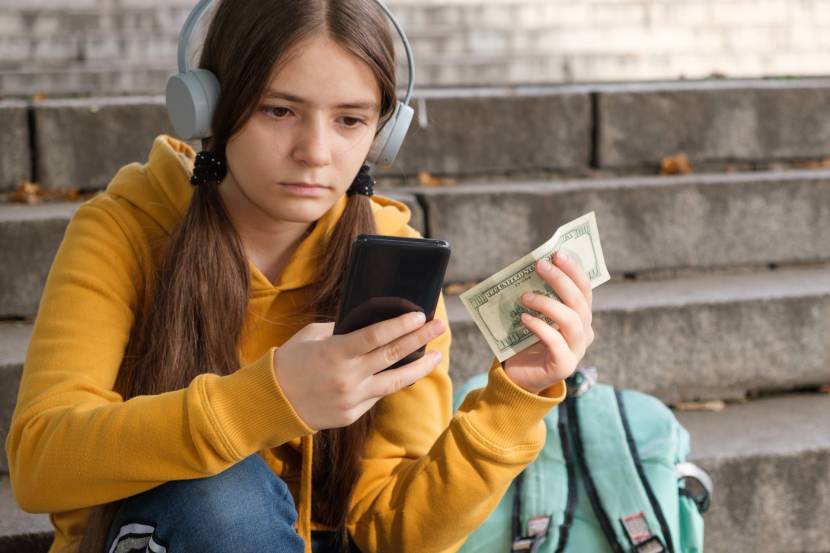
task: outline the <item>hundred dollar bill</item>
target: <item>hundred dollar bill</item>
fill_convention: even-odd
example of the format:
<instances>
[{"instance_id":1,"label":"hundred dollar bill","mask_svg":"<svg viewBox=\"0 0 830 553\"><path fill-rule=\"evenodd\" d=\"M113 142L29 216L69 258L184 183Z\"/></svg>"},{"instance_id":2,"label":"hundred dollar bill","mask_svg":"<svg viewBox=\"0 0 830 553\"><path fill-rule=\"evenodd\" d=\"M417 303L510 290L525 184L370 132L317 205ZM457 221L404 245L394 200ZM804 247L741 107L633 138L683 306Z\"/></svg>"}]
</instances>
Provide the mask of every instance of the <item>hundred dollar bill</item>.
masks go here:
<instances>
[{"instance_id":1,"label":"hundred dollar bill","mask_svg":"<svg viewBox=\"0 0 830 553\"><path fill-rule=\"evenodd\" d=\"M540 313L527 308L521 302L521 296L529 291L561 300L551 287L536 273L535 263L543 257L550 261L553 254L561 250L587 274L593 289L610 279L602 252L595 213L592 211L558 228L549 240L531 252L460 295L461 300L496 356L502 362L540 340L521 322L521 313L528 312L538 317ZM557 325L546 317L541 317L558 329Z\"/></svg>"}]
</instances>

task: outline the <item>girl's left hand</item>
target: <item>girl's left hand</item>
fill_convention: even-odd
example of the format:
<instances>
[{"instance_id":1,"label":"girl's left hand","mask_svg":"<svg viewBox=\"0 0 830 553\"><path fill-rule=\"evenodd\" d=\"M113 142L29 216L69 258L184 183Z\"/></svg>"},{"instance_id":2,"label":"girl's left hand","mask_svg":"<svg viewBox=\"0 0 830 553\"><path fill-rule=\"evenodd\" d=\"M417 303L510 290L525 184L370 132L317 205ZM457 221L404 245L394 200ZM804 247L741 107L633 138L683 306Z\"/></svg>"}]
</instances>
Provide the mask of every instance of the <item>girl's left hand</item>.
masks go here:
<instances>
[{"instance_id":1,"label":"girl's left hand","mask_svg":"<svg viewBox=\"0 0 830 553\"><path fill-rule=\"evenodd\" d=\"M559 326L558 330L541 318L527 313L522 314L522 323L541 340L505 361L503 365L505 372L517 385L536 394L555 383L568 377L574 372L594 338L592 324L592 290L588 277L574 260L561 258L557 251L552 265L542 258L536 265L537 273L556 293L564 303L543 295L528 293L522 297L522 305L545 316Z\"/></svg>"}]
</instances>

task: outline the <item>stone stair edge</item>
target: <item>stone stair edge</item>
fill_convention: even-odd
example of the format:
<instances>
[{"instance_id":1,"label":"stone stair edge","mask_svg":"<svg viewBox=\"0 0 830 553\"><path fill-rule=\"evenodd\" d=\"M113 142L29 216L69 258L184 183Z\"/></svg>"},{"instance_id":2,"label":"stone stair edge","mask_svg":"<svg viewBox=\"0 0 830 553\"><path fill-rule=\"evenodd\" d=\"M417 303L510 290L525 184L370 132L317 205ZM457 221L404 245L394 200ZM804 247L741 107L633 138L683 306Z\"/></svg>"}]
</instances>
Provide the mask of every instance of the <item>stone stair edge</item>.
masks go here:
<instances>
[{"instance_id":1,"label":"stone stair edge","mask_svg":"<svg viewBox=\"0 0 830 553\"><path fill-rule=\"evenodd\" d=\"M748 269L744 272L735 274L723 270L720 274L699 273L663 279L629 281L619 279L608 281L593 291L593 312L618 311L629 312L654 308L679 307L700 304L725 304L762 301L772 299L788 299L830 296L830 263L806 267L783 267L772 270ZM450 321L470 320L458 293L445 293L444 297Z\"/></svg>"},{"instance_id":2,"label":"stone stair edge","mask_svg":"<svg viewBox=\"0 0 830 553\"><path fill-rule=\"evenodd\" d=\"M657 307L679 307L697 304L717 304L761 301L769 299L808 298L826 295L830 297L830 262L798 266L781 266L771 269L760 267L740 267L737 272L726 268L716 272L704 272L690 273L664 278L640 279L629 280L616 277L593 290L593 312L614 311L632 311ZM443 294L450 321L469 320L469 316L460 298L462 293L446 289L456 285L451 282L445 282ZM0 336L5 335L13 327L30 326L33 321L0 320ZM0 356L4 355L0 338Z\"/></svg>"},{"instance_id":3,"label":"stone stair edge","mask_svg":"<svg viewBox=\"0 0 830 553\"><path fill-rule=\"evenodd\" d=\"M432 186L416 185L390 185L393 174L376 177L380 185L376 189L377 193L384 196L401 197L473 196L483 194L517 194L584 192L592 191L699 186L714 186L786 182L797 183L830 181L830 168L797 168L748 170L733 172L716 171L677 175L643 174L602 174L599 169L597 174L587 173L579 176L556 174L548 176L540 174L527 174L481 175L469 174L452 176L452 184L440 184ZM14 206L22 206L33 211L58 209L50 206L82 203L71 201L49 201L30 205L9 201L3 193L0 197L0 217L4 210ZM54 107L86 105L79 99L63 99L59 100L46 100L41 103ZM108 98L107 106L118 106L130 103L117 97ZM13 100L0 101L0 108L6 103L20 107L25 102ZM154 96L138 97L146 98L148 103L152 103ZM99 193L105 189L95 189Z\"/></svg>"},{"instance_id":4,"label":"stone stair edge","mask_svg":"<svg viewBox=\"0 0 830 553\"><path fill-rule=\"evenodd\" d=\"M593 290L593 312L618 311L628 312L659 307L679 307L700 304L723 304L761 301L771 299L791 299L830 296L830 262L797 266L780 266L773 269L758 267L741 267L736 271L725 269L715 272L700 272L662 278L628 280L616 277ZM468 321L469 316L460 298L462 292L448 291L446 287L454 287L455 283L445 282L443 294L450 322ZM0 336L6 336L11 329L31 327L32 321L0 320ZM5 356L2 340L0 338L0 356ZM13 344L15 339L6 343Z\"/></svg>"},{"instance_id":5,"label":"stone stair edge","mask_svg":"<svg viewBox=\"0 0 830 553\"><path fill-rule=\"evenodd\" d=\"M732 172L704 172L685 175L592 175L576 177L569 176L537 177L513 176L487 176L490 180L482 182L478 176L462 175L454 177L455 185L449 186L420 186L406 185L393 187L396 192L418 196L467 195L502 193L507 194L521 193L608 190L642 187L700 186L707 185L756 184L760 182L803 181L822 181L830 179L830 168L794 168L790 169L755 170Z\"/></svg>"}]
</instances>

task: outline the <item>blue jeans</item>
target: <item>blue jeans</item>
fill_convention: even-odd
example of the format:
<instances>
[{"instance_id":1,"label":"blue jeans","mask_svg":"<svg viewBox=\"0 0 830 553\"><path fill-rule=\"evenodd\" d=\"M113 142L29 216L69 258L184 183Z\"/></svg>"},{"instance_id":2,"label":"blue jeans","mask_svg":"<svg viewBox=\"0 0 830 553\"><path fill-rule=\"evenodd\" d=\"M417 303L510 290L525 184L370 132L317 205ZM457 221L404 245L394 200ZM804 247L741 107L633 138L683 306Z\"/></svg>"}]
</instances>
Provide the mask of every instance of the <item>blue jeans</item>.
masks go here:
<instances>
[{"instance_id":1,"label":"blue jeans","mask_svg":"<svg viewBox=\"0 0 830 553\"><path fill-rule=\"evenodd\" d=\"M293 499L284 481L274 473L258 454L254 454L216 475L197 479L171 481L123 501L109 531L106 553L186 553L190 552L211 553L303 553L305 543L294 528L297 514ZM332 532L313 532L312 548L315 553L323 553L328 550Z\"/></svg>"}]
</instances>

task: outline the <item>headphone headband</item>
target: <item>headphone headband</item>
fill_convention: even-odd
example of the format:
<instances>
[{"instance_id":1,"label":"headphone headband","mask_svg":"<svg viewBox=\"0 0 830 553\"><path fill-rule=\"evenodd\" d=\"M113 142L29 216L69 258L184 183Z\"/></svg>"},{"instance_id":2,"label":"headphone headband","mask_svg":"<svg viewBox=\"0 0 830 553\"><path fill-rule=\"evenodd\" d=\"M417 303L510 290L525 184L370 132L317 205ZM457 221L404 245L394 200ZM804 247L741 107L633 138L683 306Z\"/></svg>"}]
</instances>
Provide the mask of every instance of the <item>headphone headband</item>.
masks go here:
<instances>
[{"instance_id":1,"label":"headphone headband","mask_svg":"<svg viewBox=\"0 0 830 553\"><path fill-rule=\"evenodd\" d=\"M187 51L193 31L213 0L200 0L188 16L181 30L178 45L177 55L178 63L178 71L183 74L188 72ZM414 80L414 58L409 41L397 20L384 3L379 0L373 0L383 10L394 26L403 43L407 57L408 75L408 82L407 91L403 103L408 105L413 92Z\"/></svg>"}]
</instances>

